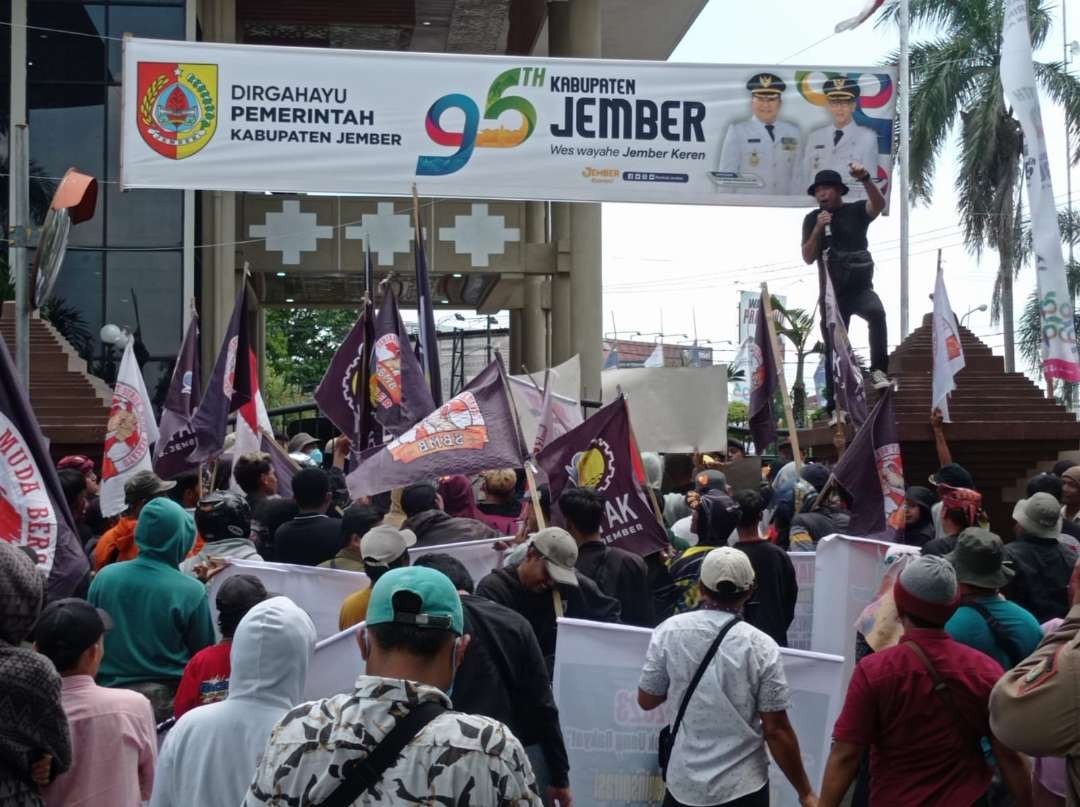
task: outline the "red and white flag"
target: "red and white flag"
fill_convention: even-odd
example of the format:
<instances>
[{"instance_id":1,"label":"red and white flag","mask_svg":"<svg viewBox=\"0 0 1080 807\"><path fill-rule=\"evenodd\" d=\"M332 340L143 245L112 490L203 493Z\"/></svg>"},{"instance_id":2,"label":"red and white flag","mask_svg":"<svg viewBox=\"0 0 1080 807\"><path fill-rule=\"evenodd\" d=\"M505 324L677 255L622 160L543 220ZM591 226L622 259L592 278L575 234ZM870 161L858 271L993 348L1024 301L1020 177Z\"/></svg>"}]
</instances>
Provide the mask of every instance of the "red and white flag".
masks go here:
<instances>
[{"instance_id":1,"label":"red and white flag","mask_svg":"<svg viewBox=\"0 0 1080 807\"><path fill-rule=\"evenodd\" d=\"M102 515L107 518L120 513L125 509L124 485L138 471L152 469L150 446L158 440L159 433L143 377L134 355L133 340L129 339L120 364L114 390L104 445L100 491L100 504Z\"/></svg>"},{"instance_id":2,"label":"red and white flag","mask_svg":"<svg viewBox=\"0 0 1080 807\"><path fill-rule=\"evenodd\" d=\"M868 19L883 4L884 0L867 0L866 4L856 16L843 20L835 26L835 33L841 33L856 28Z\"/></svg>"},{"instance_id":3,"label":"red and white flag","mask_svg":"<svg viewBox=\"0 0 1080 807\"><path fill-rule=\"evenodd\" d=\"M933 301L933 371L931 413L935 408L940 409L944 422L951 422L948 405L948 399L951 393L956 387L954 376L965 367L965 360L961 344L958 323L950 305L943 278L943 270L939 265Z\"/></svg>"},{"instance_id":4,"label":"red and white flag","mask_svg":"<svg viewBox=\"0 0 1080 807\"><path fill-rule=\"evenodd\" d=\"M254 352L249 350L249 363L251 383L251 398L238 409L235 428L235 440L233 450L234 459L245 453L257 453L262 451L262 431L273 434L273 429L258 385L257 360ZM240 490L233 477L230 481L230 488L236 491Z\"/></svg>"}]
</instances>

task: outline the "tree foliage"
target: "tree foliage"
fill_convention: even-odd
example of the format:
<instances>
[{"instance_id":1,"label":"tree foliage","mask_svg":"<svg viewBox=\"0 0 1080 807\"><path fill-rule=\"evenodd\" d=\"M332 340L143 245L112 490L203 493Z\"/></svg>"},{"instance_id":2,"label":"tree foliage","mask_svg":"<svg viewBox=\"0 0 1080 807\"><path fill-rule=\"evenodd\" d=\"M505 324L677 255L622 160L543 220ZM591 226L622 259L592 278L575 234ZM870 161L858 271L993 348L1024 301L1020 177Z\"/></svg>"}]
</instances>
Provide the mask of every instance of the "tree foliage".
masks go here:
<instances>
[{"instance_id":1,"label":"tree foliage","mask_svg":"<svg viewBox=\"0 0 1080 807\"><path fill-rule=\"evenodd\" d=\"M269 309L266 316L266 366L268 406L309 399L325 372L334 353L345 337L359 315L357 309L331 309L298 308L294 309ZM277 400L271 402L271 392Z\"/></svg>"},{"instance_id":2,"label":"tree foliage","mask_svg":"<svg viewBox=\"0 0 1080 807\"><path fill-rule=\"evenodd\" d=\"M815 312L797 308L787 308L773 295L771 304L779 316L777 332L791 343L796 353L796 373L791 392L792 398L792 407L794 418L799 427L806 427L806 403L807 397L804 377L806 358L810 355L823 352L823 342L815 340Z\"/></svg>"}]
</instances>

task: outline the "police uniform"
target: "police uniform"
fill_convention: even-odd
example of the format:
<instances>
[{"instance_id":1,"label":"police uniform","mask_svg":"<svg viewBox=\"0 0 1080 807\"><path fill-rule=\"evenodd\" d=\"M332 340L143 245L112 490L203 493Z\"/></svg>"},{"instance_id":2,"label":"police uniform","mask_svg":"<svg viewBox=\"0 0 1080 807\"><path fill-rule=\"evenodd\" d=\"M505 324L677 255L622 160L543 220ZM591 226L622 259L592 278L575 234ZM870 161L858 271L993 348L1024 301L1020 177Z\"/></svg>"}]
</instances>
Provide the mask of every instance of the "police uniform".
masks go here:
<instances>
[{"instance_id":1,"label":"police uniform","mask_svg":"<svg viewBox=\"0 0 1080 807\"><path fill-rule=\"evenodd\" d=\"M748 119L730 124L721 145L717 171L758 178L763 185L759 187L721 188L727 191L751 194L782 195L801 193L799 167L801 137L799 128L790 122L777 120L767 125L753 115ZM758 73L746 83L752 95L772 95L778 97L786 88L785 83L773 73Z\"/></svg>"},{"instance_id":2,"label":"police uniform","mask_svg":"<svg viewBox=\"0 0 1080 807\"><path fill-rule=\"evenodd\" d=\"M840 129L832 124L813 131L807 137L804 152L800 185L803 189L814 182L814 178L819 171L832 170L846 177L849 173L849 163L856 162L864 166L872 178L877 179L878 159L878 139L875 131L852 121ZM838 78L827 80L823 91L827 98L834 99L857 100L859 93L858 83L847 78ZM865 188L855 182L848 201L866 198Z\"/></svg>"}]
</instances>

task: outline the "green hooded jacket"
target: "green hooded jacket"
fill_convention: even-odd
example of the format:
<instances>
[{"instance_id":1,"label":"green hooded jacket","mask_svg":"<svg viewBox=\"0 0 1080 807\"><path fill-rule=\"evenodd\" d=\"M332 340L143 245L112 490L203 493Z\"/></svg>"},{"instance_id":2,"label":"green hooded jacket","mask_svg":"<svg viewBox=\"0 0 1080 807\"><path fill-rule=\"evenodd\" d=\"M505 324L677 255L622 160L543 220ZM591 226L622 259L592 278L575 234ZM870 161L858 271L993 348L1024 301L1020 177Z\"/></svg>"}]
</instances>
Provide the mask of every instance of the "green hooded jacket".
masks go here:
<instances>
[{"instance_id":1,"label":"green hooded jacket","mask_svg":"<svg viewBox=\"0 0 1080 807\"><path fill-rule=\"evenodd\" d=\"M135 533L139 554L136 559L112 564L99 571L91 585L88 598L93 605L106 611L113 621L113 628L104 635L105 654L96 679L102 686L117 686L148 681L179 681L190 657L215 641L207 594L203 583L180 572L177 567L193 546L195 531L193 519L176 503L164 497L146 503L139 516Z\"/></svg>"}]
</instances>

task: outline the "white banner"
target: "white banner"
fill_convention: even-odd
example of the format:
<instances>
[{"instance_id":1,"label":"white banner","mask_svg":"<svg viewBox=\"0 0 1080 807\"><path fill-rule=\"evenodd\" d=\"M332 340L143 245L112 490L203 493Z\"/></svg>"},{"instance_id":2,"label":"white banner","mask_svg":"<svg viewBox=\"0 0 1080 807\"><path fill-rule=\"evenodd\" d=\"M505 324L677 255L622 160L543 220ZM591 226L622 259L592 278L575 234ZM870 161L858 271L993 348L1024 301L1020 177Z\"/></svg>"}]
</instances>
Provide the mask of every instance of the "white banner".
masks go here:
<instances>
[{"instance_id":1,"label":"white banner","mask_svg":"<svg viewBox=\"0 0 1080 807\"><path fill-rule=\"evenodd\" d=\"M422 196L708 204L810 206L806 190L818 170L830 168L846 173L849 161L863 162L885 191L891 176L895 70L890 67L807 68L763 65L702 65L655 62L479 56L182 42L127 38L124 43L122 185L128 187L409 195L414 182ZM855 94L854 103L828 106L824 90ZM851 199L863 191L853 184Z\"/></svg>"},{"instance_id":2,"label":"white banner","mask_svg":"<svg viewBox=\"0 0 1080 807\"><path fill-rule=\"evenodd\" d=\"M535 444L542 408L546 378L550 380L553 392L552 413L555 425L554 434L546 436L548 441L583 422L580 404L580 358L576 355L548 371L540 370L525 374L508 376L509 388L512 395L526 445L531 447Z\"/></svg>"},{"instance_id":3,"label":"white banner","mask_svg":"<svg viewBox=\"0 0 1080 807\"><path fill-rule=\"evenodd\" d=\"M656 746L659 730L670 722L679 704L669 702L647 713L637 706L638 681L651 634L648 629L563 618L559 622L554 674L554 689L570 763L570 783L576 802L597 807L660 805L665 791L658 769ZM783 649L782 653L785 672L792 691L792 707L788 715L797 734L804 764L814 787L820 786L830 742L831 729L840 708L840 670L843 659L828 655ZM770 758L771 805L798 805L796 793Z\"/></svg>"},{"instance_id":4,"label":"white banner","mask_svg":"<svg viewBox=\"0 0 1080 807\"><path fill-rule=\"evenodd\" d=\"M494 570L502 567L508 547L512 547L513 537L490 539L431 546L409 548L410 563L425 555L437 553L450 555L460 561L467 569L476 584L481 579Z\"/></svg>"},{"instance_id":5,"label":"white banner","mask_svg":"<svg viewBox=\"0 0 1080 807\"><path fill-rule=\"evenodd\" d=\"M315 626L319 641L339 633L339 615L342 602L350 594L368 586L368 577L361 572L241 559L228 559L228 565L212 579L208 587L208 595L216 633L217 623L216 594L222 583L234 574L250 574L259 578L269 593L288 597L309 615Z\"/></svg>"},{"instance_id":6,"label":"white banner","mask_svg":"<svg viewBox=\"0 0 1080 807\"><path fill-rule=\"evenodd\" d=\"M320 699L353 690L357 676L365 672L366 664L361 654L357 638L359 631L364 627L364 623L360 623L318 642L309 667L303 697L304 701Z\"/></svg>"},{"instance_id":7,"label":"white banner","mask_svg":"<svg viewBox=\"0 0 1080 807\"><path fill-rule=\"evenodd\" d=\"M787 632L788 644L790 648L808 651L814 649L812 643L812 631L814 607L816 556L816 552L790 552L789 556L795 569L798 593L794 619Z\"/></svg>"},{"instance_id":8,"label":"white banner","mask_svg":"<svg viewBox=\"0 0 1080 807\"><path fill-rule=\"evenodd\" d=\"M1080 370L1072 303L1067 281L1046 143L1035 80L1026 0L1005 0L1001 57L1001 79L1006 99L1022 128L1025 182L1029 203L1037 276L1037 287L1042 319L1042 356L1044 376L1080 382Z\"/></svg>"},{"instance_id":9,"label":"white banner","mask_svg":"<svg viewBox=\"0 0 1080 807\"><path fill-rule=\"evenodd\" d=\"M616 398L620 388L626 397L635 433L640 450L674 453L688 453L697 450L727 452L727 365L714 365L700 368L629 368L608 370L601 374L603 401L608 402Z\"/></svg>"}]
</instances>

